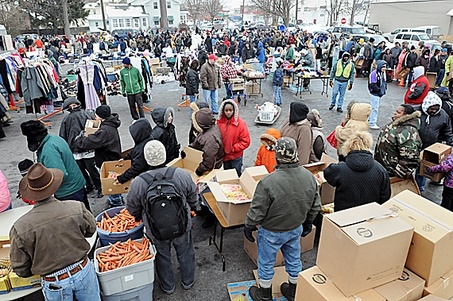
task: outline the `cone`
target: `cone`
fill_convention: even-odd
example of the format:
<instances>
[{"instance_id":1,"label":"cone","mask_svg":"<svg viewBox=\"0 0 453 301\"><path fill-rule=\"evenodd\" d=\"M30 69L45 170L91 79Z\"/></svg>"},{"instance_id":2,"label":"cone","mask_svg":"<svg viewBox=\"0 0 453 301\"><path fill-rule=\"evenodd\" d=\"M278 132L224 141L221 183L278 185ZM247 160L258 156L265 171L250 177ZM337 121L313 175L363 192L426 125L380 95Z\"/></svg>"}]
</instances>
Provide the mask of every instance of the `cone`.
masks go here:
<instances>
[{"instance_id":1,"label":"cone","mask_svg":"<svg viewBox=\"0 0 453 301\"><path fill-rule=\"evenodd\" d=\"M405 81L404 76L402 79L401 77L400 83L397 85L400 86L404 87L405 85Z\"/></svg>"}]
</instances>

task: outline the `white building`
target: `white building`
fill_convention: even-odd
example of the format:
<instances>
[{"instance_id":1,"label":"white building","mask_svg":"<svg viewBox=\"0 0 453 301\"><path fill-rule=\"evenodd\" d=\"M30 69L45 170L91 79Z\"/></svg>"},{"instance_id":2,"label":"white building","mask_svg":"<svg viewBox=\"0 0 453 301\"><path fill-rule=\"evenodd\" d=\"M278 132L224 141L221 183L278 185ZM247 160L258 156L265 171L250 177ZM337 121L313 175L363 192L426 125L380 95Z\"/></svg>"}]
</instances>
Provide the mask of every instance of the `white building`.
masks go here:
<instances>
[{"instance_id":1,"label":"white building","mask_svg":"<svg viewBox=\"0 0 453 301\"><path fill-rule=\"evenodd\" d=\"M140 6L144 8L144 12L149 15L150 21L150 27L155 28L160 26L160 5L159 0L129 0L129 5L134 6ZM176 0L166 0L167 10L168 27L176 27L180 24L181 16L180 6L180 2Z\"/></svg>"}]
</instances>

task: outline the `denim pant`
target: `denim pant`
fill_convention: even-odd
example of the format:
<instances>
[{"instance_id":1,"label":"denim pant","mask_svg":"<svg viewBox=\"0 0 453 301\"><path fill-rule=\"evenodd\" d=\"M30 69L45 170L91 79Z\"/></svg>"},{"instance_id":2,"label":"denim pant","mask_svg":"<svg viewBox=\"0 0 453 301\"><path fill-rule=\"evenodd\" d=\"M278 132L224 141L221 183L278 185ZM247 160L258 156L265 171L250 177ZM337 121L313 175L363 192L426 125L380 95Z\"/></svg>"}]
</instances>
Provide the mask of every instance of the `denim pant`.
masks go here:
<instances>
[{"instance_id":1,"label":"denim pant","mask_svg":"<svg viewBox=\"0 0 453 301\"><path fill-rule=\"evenodd\" d=\"M203 88L203 95L204 101L210 104L211 109L215 115L219 113L218 100L218 90L204 90Z\"/></svg>"},{"instance_id":2,"label":"denim pant","mask_svg":"<svg viewBox=\"0 0 453 301\"><path fill-rule=\"evenodd\" d=\"M371 95L370 100L372 108L371 113L369 117L369 125L372 126L376 126L378 117L379 108L381 97L373 95Z\"/></svg>"},{"instance_id":3,"label":"denim pant","mask_svg":"<svg viewBox=\"0 0 453 301\"><path fill-rule=\"evenodd\" d=\"M190 103L197 101L196 100L196 95L188 95L189 97Z\"/></svg>"},{"instance_id":4,"label":"denim pant","mask_svg":"<svg viewBox=\"0 0 453 301\"><path fill-rule=\"evenodd\" d=\"M127 95L127 98L131 115L134 120L138 120L140 118L145 118L143 106L143 102L142 98L141 93L136 93L138 94ZM138 107L138 111L137 113L137 109Z\"/></svg>"},{"instance_id":5,"label":"denim pant","mask_svg":"<svg viewBox=\"0 0 453 301\"><path fill-rule=\"evenodd\" d=\"M262 227L258 229L258 273L259 279L265 280L272 280L274 273L274 265L277 253L280 248L285 260L285 269L289 276L297 279L298 273L302 271L302 263L300 259L301 248L300 243L300 239L303 228L301 224L300 226L290 231L284 232L272 232L267 230Z\"/></svg>"},{"instance_id":6,"label":"denim pant","mask_svg":"<svg viewBox=\"0 0 453 301\"><path fill-rule=\"evenodd\" d=\"M233 97L233 92L231 88L230 90L230 86L229 83L224 83L226 94L226 99L232 99Z\"/></svg>"},{"instance_id":7,"label":"denim pant","mask_svg":"<svg viewBox=\"0 0 453 301\"><path fill-rule=\"evenodd\" d=\"M42 280L42 291L46 301L70 301L74 300L74 296L78 301L100 301L100 292L98 280L95 271L94 267L90 260L89 260L86 266L76 274L72 275L67 278L60 281L50 282ZM52 284L62 288L59 289L50 289L48 285Z\"/></svg>"},{"instance_id":8,"label":"denim pant","mask_svg":"<svg viewBox=\"0 0 453 301\"><path fill-rule=\"evenodd\" d=\"M190 230L181 236L170 240L162 240L152 239L157 251L156 259L155 259L157 275L163 289L167 292L173 292L175 288L175 276L172 268L171 255L171 246L173 245L176 251L176 255L179 265L181 281L184 286L189 286L193 284L195 276L195 254L191 230Z\"/></svg>"},{"instance_id":9,"label":"denim pant","mask_svg":"<svg viewBox=\"0 0 453 301\"><path fill-rule=\"evenodd\" d=\"M334 83L334 85L332 93L331 105L335 105L337 101L337 97L339 93L337 108L342 108L343 103L344 101L344 97L348 84L348 82L342 82L335 80Z\"/></svg>"},{"instance_id":10,"label":"denim pant","mask_svg":"<svg viewBox=\"0 0 453 301\"><path fill-rule=\"evenodd\" d=\"M108 200L111 206L122 206L124 205L123 201L123 197L122 194L113 194L115 195L110 195L108 196Z\"/></svg>"},{"instance_id":11,"label":"denim pant","mask_svg":"<svg viewBox=\"0 0 453 301\"><path fill-rule=\"evenodd\" d=\"M273 88L274 104L279 105L283 104L282 103L281 92L281 86L275 86L274 84Z\"/></svg>"},{"instance_id":12,"label":"denim pant","mask_svg":"<svg viewBox=\"0 0 453 301\"><path fill-rule=\"evenodd\" d=\"M242 156L238 158L233 160L225 161L223 162L223 166L225 170L230 169L236 169L239 178L242 174L243 158Z\"/></svg>"},{"instance_id":13,"label":"denim pant","mask_svg":"<svg viewBox=\"0 0 453 301\"><path fill-rule=\"evenodd\" d=\"M83 188L76 192L70 195L56 198L61 201L70 200L74 200L78 201L83 202L87 210L91 211L85 187L83 187Z\"/></svg>"},{"instance_id":14,"label":"denim pant","mask_svg":"<svg viewBox=\"0 0 453 301\"><path fill-rule=\"evenodd\" d=\"M445 73L445 69L440 69L437 75L436 82L435 81L435 86L440 86L441 83L443 79Z\"/></svg>"},{"instance_id":15,"label":"denim pant","mask_svg":"<svg viewBox=\"0 0 453 301\"><path fill-rule=\"evenodd\" d=\"M407 84L410 85L408 84L412 83L413 79L413 68L410 68L407 78Z\"/></svg>"},{"instance_id":16,"label":"denim pant","mask_svg":"<svg viewBox=\"0 0 453 301\"><path fill-rule=\"evenodd\" d=\"M422 192L426 189L424 187L426 183L426 178L424 177L419 174L420 170L421 169L417 168L416 171L415 177L417 185L418 185L420 191Z\"/></svg>"}]
</instances>

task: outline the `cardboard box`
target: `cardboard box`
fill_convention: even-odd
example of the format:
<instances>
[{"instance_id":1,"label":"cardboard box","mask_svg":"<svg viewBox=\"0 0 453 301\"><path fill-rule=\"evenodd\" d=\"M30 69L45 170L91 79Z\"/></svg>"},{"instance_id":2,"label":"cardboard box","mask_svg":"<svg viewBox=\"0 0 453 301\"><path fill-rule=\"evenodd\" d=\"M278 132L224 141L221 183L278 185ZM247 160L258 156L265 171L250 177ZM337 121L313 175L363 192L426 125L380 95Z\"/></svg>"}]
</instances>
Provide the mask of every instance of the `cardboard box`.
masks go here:
<instances>
[{"instance_id":1,"label":"cardboard box","mask_svg":"<svg viewBox=\"0 0 453 301\"><path fill-rule=\"evenodd\" d=\"M231 84L233 92L234 91L240 91L244 90L245 86L244 79L242 78L233 78L235 79L230 79L229 81Z\"/></svg>"},{"instance_id":2,"label":"cardboard box","mask_svg":"<svg viewBox=\"0 0 453 301\"><path fill-rule=\"evenodd\" d=\"M244 249L256 266L257 264L258 255L257 238L257 233L255 230L252 234L255 239L254 244L244 237ZM316 226L313 225L313 229L309 235L300 238L301 249L301 253L308 251L313 249L316 232ZM276 256L276 260L273 266L279 266L284 265L284 258L280 249Z\"/></svg>"},{"instance_id":3,"label":"cardboard box","mask_svg":"<svg viewBox=\"0 0 453 301\"><path fill-rule=\"evenodd\" d=\"M109 178L109 173L116 173L116 175L120 175L130 168L131 164L131 160L125 160L121 161L106 161L102 164L100 173L102 192L105 195L122 194L128 192L129 187L131 180L130 180L123 184L115 184L117 178Z\"/></svg>"},{"instance_id":4,"label":"cardboard box","mask_svg":"<svg viewBox=\"0 0 453 301\"><path fill-rule=\"evenodd\" d=\"M424 289L423 296L430 295L430 294L439 297L448 299L453 298L453 270L450 270L449 272L444 275L439 279Z\"/></svg>"},{"instance_id":5,"label":"cardboard box","mask_svg":"<svg viewBox=\"0 0 453 301\"><path fill-rule=\"evenodd\" d=\"M295 301L355 301L359 300L364 301L386 301L386 299L374 290L370 290L364 291L349 297L345 296L334 284L319 267L315 266L299 273L297 286L296 290Z\"/></svg>"},{"instance_id":6,"label":"cardboard box","mask_svg":"<svg viewBox=\"0 0 453 301\"><path fill-rule=\"evenodd\" d=\"M28 289L30 288L37 287L41 286L41 279L40 275L35 275L30 277L24 278L20 277L15 273L10 271L9 278L11 284L11 288L13 291L18 290Z\"/></svg>"},{"instance_id":7,"label":"cardboard box","mask_svg":"<svg viewBox=\"0 0 453 301\"><path fill-rule=\"evenodd\" d=\"M314 174L317 180L320 185L320 191L321 201L322 205L328 204L334 202L335 191L335 187L328 184L323 175L323 171L332 163L337 163L338 161L331 157L323 153L320 162L313 163L304 165L304 167Z\"/></svg>"},{"instance_id":8,"label":"cardboard box","mask_svg":"<svg viewBox=\"0 0 453 301\"><path fill-rule=\"evenodd\" d=\"M408 256L406 262L406 267L421 277L426 281L426 285L429 286L448 272L453 269L453 256L447 256L444 254L453 254L453 213L430 201L409 191L403 191L382 205L399 215L398 216L415 228Z\"/></svg>"},{"instance_id":9,"label":"cardboard box","mask_svg":"<svg viewBox=\"0 0 453 301\"><path fill-rule=\"evenodd\" d=\"M317 257L317 265L335 284L347 297L397 279L401 276L413 233L413 227L400 218L396 214L384 207L376 203L371 203L326 215L324 215Z\"/></svg>"},{"instance_id":10,"label":"cardboard box","mask_svg":"<svg viewBox=\"0 0 453 301\"><path fill-rule=\"evenodd\" d=\"M425 281L409 270L405 268L400 278L391 282L375 288L373 289L384 297L388 301L414 301L418 300L422 297L424 288Z\"/></svg>"},{"instance_id":11,"label":"cardboard box","mask_svg":"<svg viewBox=\"0 0 453 301\"><path fill-rule=\"evenodd\" d=\"M420 191L415 179L413 175L412 177L408 179L404 179L397 177L390 177L391 189L391 197L392 197L398 194L403 191L408 190L418 195L420 195Z\"/></svg>"},{"instance_id":12,"label":"cardboard box","mask_svg":"<svg viewBox=\"0 0 453 301\"><path fill-rule=\"evenodd\" d=\"M258 83L254 82L248 82L245 84L246 90L246 95L255 95L259 94L259 87Z\"/></svg>"},{"instance_id":13,"label":"cardboard box","mask_svg":"<svg viewBox=\"0 0 453 301\"><path fill-rule=\"evenodd\" d=\"M436 165L443 161L450 155L452 150L451 146L445 144L439 143L435 143L422 151L421 155L420 170L420 175L428 178L436 182L440 181L444 177L443 173L433 173L428 171L428 168Z\"/></svg>"},{"instance_id":14,"label":"cardboard box","mask_svg":"<svg viewBox=\"0 0 453 301\"><path fill-rule=\"evenodd\" d=\"M246 215L249 209L258 181L268 174L268 172L265 166L256 166L247 168L244 170L240 178L239 178L235 169L217 171L215 174L217 182L208 182L209 187L216 200L219 209L229 226L241 225L244 224ZM247 200L231 200L226 196L221 187L222 184L239 184L244 192L246 193L249 199Z\"/></svg>"},{"instance_id":15,"label":"cardboard box","mask_svg":"<svg viewBox=\"0 0 453 301\"><path fill-rule=\"evenodd\" d=\"M253 301L249 294L249 290L251 286L256 286L257 284L255 280L250 280L252 281L246 281L233 283L229 283L227 284L227 288L230 300L231 301ZM273 301L287 301L286 297L281 296L275 297L274 295Z\"/></svg>"},{"instance_id":16,"label":"cardboard box","mask_svg":"<svg viewBox=\"0 0 453 301\"><path fill-rule=\"evenodd\" d=\"M87 120L86 122L84 132L85 130L84 136L86 137L91 134L93 134L99 129L100 125L100 121L98 120Z\"/></svg>"},{"instance_id":17,"label":"cardboard box","mask_svg":"<svg viewBox=\"0 0 453 301\"><path fill-rule=\"evenodd\" d=\"M450 300L446 299L432 295L429 295L419 300L420 301L448 301Z\"/></svg>"},{"instance_id":18,"label":"cardboard box","mask_svg":"<svg viewBox=\"0 0 453 301\"><path fill-rule=\"evenodd\" d=\"M430 87L430 88L434 88L436 86L435 84L437 77L437 73L435 72L426 72L426 76L428 80Z\"/></svg>"},{"instance_id":19,"label":"cardboard box","mask_svg":"<svg viewBox=\"0 0 453 301\"><path fill-rule=\"evenodd\" d=\"M7 275L3 277L0 277L0 295L8 293L11 289L11 288L8 275Z\"/></svg>"}]
</instances>

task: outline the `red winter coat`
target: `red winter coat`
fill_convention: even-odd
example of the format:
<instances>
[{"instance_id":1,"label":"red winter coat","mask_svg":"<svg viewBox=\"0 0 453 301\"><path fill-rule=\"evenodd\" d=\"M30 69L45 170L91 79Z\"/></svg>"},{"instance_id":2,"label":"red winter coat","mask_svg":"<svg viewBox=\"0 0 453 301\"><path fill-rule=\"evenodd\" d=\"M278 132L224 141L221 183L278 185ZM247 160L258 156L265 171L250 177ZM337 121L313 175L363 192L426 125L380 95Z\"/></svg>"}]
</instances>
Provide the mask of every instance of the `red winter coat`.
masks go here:
<instances>
[{"instance_id":1,"label":"red winter coat","mask_svg":"<svg viewBox=\"0 0 453 301\"><path fill-rule=\"evenodd\" d=\"M227 98L221 105L219 109L220 114L221 114L219 119L217 122L221 132L222 136L223 146L224 150L224 154L223 161L230 161L238 158L242 156L245 149L247 149L250 145L250 136L246 122L241 118L239 116L238 107L237 103L233 100ZM228 120L225 115L223 111L225 104L232 104L234 108L234 114L232 118Z\"/></svg>"},{"instance_id":2,"label":"red winter coat","mask_svg":"<svg viewBox=\"0 0 453 301\"><path fill-rule=\"evenodd\" d=\"M430 85L428 80L426 76L422 75L420 76L414 80L406 92L404 99L404 103L406 104L415 105L420 105L422 104L424 99L427 95L430 90Z\"/></svg>"}]
</instances>

